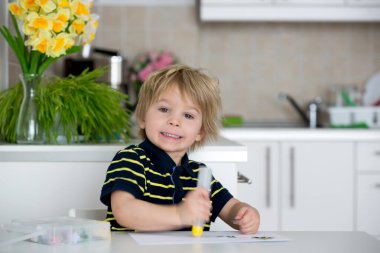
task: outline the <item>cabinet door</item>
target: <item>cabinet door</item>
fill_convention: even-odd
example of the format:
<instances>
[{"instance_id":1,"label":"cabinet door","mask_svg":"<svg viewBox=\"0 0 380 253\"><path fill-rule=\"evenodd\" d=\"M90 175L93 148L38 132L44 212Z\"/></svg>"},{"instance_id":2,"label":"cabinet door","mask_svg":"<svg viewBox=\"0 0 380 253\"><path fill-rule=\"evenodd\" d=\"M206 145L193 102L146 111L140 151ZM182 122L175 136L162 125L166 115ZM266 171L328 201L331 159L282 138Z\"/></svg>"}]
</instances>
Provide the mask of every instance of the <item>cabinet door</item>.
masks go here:
<instances>
[{"instance_id":1,"label":"cabinet door","mask_svg":"<svg viewBox=\"0 0 380 253\"><path fill-rule=\"evenodd\" d=\"M236 163L232 163L232 162L229 163L225 162L221 163L215 162L210 162L206 163L206 165L211 168L213 175L218 181L222 183L223 187L227 188L230 192L232 195L237 196L237 168ZM211 230L214 231L228 231L233 230L230 226L225 223L219 218L217 218L215 222L211 224Z\"/></svg>"},{"instance_id":2,"label":"cabinet door","mask_svg":"<svg viewBox=\"0 0 380 253\"><path fill-rule=\"evenodd\" d=\"M380 0L347 0L347 4L349 5L360 6L380 6Z\"/></svg>"},{"instance_id":3,"label":"cabinet door","mask_svg":"<svg viewBox=\"0 0 380 253\"><path fill-rule=\"evenodd\" d=\"M338 5L336 4L343 6L345 0L276 0L277 5L278 4L289 5L295 5L300 6L305 5L310 6L310 5L314 6L318 6L322 5L325 6L334 5Z\"/></svg>"},{"instance_id":4,"label":"cabinet door","mask_svg":"<svg viewBox=\"0 0 380 253\"><path fill-rule=\"evenodd\" d=\"M265 4L266 5L270 4L275 0L201 0L201 4L256 4L261 5Z\"/></svg>"},{"instance_id":5,"label":"cabinet door","mask_svg":"<svg viewBox=\"0 0 380 253\"><path fill-rule=\"evenodd\" d=\"M370 174L366 175L358 175L358 200L357 223L357 229L360 231L364 231L374 235L380 237L380 178L380 174Z\"/></svg>"},{"instance_id":6,"label":"cabinet door","mask_svg":"<svg viewBox=\"0 0 380 253\"><path fill-rule=\"evenodd\" d=\"M359 142L357 145L357 154L356 165L358 172L380 172L380 143L378 142Z\"/></svg>"},{"instance_id":7,"label":"cabinet door","mask_svg":"<svg viewBox=\"0 0 380 253\"><path fill-rule=\"evenodd\" d=\"M265 231L278 230L278 220L279 216L278 201L278 157L279 143L275 142L240 142L247 146L248 154L248 162L240 165L238 165L238 171L247 177L252 180L250 184L244 183L238 183L238 196L239 200L246 202L258 209L260 213L261 219L260 230Z\"/></svg>"},{"instance_id":8,"label":"cabinet door","mask_svg":"<svg viewBox=\"0 0 380 253\"><path fill-rule=\"evenodd\" d=\"M353 204L354 182L354 170L353 161L354 153L353 143L317 142L295 142L281 144L281 163L280 167L281 187L281 205L282 213L280 223L280 230L298 230L331 231L335 230L344 231L348 231L353 229Z\"/></svg>"},{"instance_id":9,"label":"cabinet door","mask_svg":"<svg viewBox=\"0 0 380 253\"><path fill-rule=\"evenodd\" d=\"M7 223L14 219L67 216L69 208L104 208L104 205L99 200L101 188L104 182L109 162L0 162L0 191L1 195L0 208L1 212L0 223Z\"/></svg>"}]
</instances>

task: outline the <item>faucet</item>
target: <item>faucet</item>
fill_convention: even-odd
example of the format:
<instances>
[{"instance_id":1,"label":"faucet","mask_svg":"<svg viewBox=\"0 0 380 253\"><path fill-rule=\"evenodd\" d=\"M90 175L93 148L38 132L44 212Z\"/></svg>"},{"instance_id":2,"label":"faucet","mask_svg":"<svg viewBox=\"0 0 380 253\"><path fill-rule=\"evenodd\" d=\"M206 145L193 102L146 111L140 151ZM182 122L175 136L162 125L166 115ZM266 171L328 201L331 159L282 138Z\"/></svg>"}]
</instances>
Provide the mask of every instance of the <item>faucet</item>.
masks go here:
<instances>
[{"instance_id":1,"label":"faucet","mask_svg":"<svg viewBox=\"0 0 380 253\"><path fill-rule=\"evenodd\" d=\"M283 101L287 100L300 116L305 124L305 125L310 127L311 128L315 128L323 126L319 123L318 113L321 102L322 101L320 97L318 97L309 102L308 107L308 114L306 114L296 101L288 94L283 92L279 92L278 98L282 101Z\"/></svg>"}]
</instances>

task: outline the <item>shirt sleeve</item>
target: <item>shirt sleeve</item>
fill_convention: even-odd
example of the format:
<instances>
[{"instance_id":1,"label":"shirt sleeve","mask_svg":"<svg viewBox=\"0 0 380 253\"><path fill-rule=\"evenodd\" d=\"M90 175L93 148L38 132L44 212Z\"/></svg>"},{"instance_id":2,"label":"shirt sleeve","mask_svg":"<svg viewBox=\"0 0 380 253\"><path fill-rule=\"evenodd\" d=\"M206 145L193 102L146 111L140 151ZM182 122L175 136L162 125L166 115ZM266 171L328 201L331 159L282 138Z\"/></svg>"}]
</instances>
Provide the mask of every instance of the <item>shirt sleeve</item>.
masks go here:
<instances>
[{"instance_id":1,"label":"shirt sleeve","mask_svg":"<svg viewBox=\"0 0 380 253\"><path fill-rule=\"evenodd\" d=\"M138 152L132 148L128 148L118 152L113 159L111 163L108 168L105 181L102 187L100 199L102 203L108 206L110 205L110 199L111 193L117 190L122 190L130 193L139 199L143 198L146 187L146 179L145 175L144 166L140 159Z\"/></svg>"},{"instance_id":2,"label":"shirt sleeve","mask_svg":"<svg viewBox=\"0 0 380 253\"><path fill-rule=\"evenodd\" d=\"M213 223L217 217L218 217L220 212L226 203L232 198L233 198L232 194L225 188L224 188L222 184L213 177L212 176L211 189L211 193L210 193L212 204L212 214L210 218L210 219Z\"/></svg>"}]
</instances>

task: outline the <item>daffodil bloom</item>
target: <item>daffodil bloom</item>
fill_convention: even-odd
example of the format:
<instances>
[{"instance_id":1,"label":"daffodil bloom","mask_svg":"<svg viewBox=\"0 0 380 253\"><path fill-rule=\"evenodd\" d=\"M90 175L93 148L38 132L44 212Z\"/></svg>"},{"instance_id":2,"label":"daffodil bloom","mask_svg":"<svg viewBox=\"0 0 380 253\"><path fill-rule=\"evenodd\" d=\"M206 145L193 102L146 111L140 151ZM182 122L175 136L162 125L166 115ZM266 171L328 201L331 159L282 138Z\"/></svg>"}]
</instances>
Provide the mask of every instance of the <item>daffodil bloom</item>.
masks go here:
<instances>
[{"instance_id":1,"label":"daffodil bloom","mask_svg":"<svg viewBox=\"0 0 380 253\"><path fill-rule=\"evenodd\" d=\"M38 29L51 30L52 28L52 20L47 16L43 15L39 15L39 14L35 12L32 12L28 15L27 15L26 19L25 19L28 24L29 27L33 29Z\"/></svg>"},{"instance_id":2,"label":"daffodil bloom","mask_svg":"<svg viewBox=\"0 0 380 253\"><path fill-rule=\"evenodd\" d=\"M71 8L73 12L74 15L82 19L86 20L90 19L89 18L90 13L88 8L82 1L78 0L74 0L71 4Z\"/></svg>"},{"instance_id":3,"label":"daffodil bloom","mask_svg":"<svg viewBox=\"0 0 380 253\"><path fill-rule=\"evenodd\" d=\"M56 9L56 5L54 1L50 0L36 0L36 4L40 6L43 10L44 12L49 13Z\"/></svg>"},{"instance_id":4,"label":"daffodil bloom","mask_svg":"<svg viewBox=\"0 0 380 253\"><path fill-rule=\"evenodd\" d=\"M61 8L69 8L70 6L70 4L68 0L57 0L58 7Z\"/></svg>"},{"instance_id":5,"label":"daffodil bloom","mask_svg":"<svg viewBox=\"0 0 380 253\"><path fill-rule=\"evenodd\" d=\"M36 31L37 30L31 27L31 25L30 27L28 22L23 22L22 27L22 32L27 36L34 34Z\"/></svg>"},{"instance_id":6,"label":"daffodil bloom","mask_svg":"<svg viewBox=\"0 0 380 253\"><path fill-rule=\"evenodd\" d=\"M21 18L24 14L25 12L18 3L14 2L9 5L9 10L12 14L13 15L19 18Z\"/></svg>"},{"instance_id":7,"label":"daffodil bloom","mask_svg":"<svg viewBox=\"0 0 380 253\"><path fill-rule=\"evenodd\" d=\"M45 30L41 30L37 32L32 36L25 42L27 45L31 46L33 50L36 50L40 52L41 53L46 53L48 46L51 42L51 33Z\"/></svg>"},{"instance_id":8,"label":"daffodil bloom","mask_svg":"<svg viewBox=\"0 0 380 253\"><path fill-rule=\"evenodd\" d=\"M57 34L65 30L68 25L68 23L70 12L68 9L62 9L57 13L53 13L49 14L49 17L52 22L52 30Z\"/></svg>"},{"instance_id":9,"label":"daffodil bloom","mask_svg":"<svg viewBox=\"0 0 380 253\"><path fill-rule=\"evenodd\" d=\"M38 9L38 5L37 7L36 2L35 0L21 0L17 1L19 2L22 8L26 11L34 11Z\"/></svg>"},{"instance_id":10,"label":"daffodil bloom","mask_svg":"<svg viewBox=\"0 0 380 253\"><path fill-rule=\"evenodd\" d=\"M77 18L79 19L74 20L71 25L69 29L71 33L76 33L74 34L80 35L82 34L85 28L85 21L81 19Z\"/></svg>"},{"instance_id":11,"label":"daffodil bloom","mask_svg":"<svg viewBox=\"0 0 380 253\"><path fill-rule=\"evenodd\" d=\"M48 49L48 51L47 53L53 57L58 57L65 54L65 53L67 49L67 45L70 45L72 41L70 34L65 33L61 33L59 34L53 38L52 37L51 45Z\"/></svg>"},{"instance_id":12,"label":"daffodil bloom","mask_svg":"<svg viewBox=\"0 0 380 253\"><path fill-rule=\"evenodd\" d=\"M52 26L52 30L56 33L59 33L64 30L65 26L65 23L59 20L54 19L52 22L53 22Z\"/></svg>"},{"instance_id":13,"label":"daffodil bloom","mask_svg":"<svg viewBox=\"0 0 380 253\"><path fill-rule=\"evenodd\" d=\"M61 21L65 23L70 19L70 10L67 8L61 8L63 9L59 9L56 14L56 19Z\"/></svg>"},{"instance_id":14,"label":"daffodil bloom","mask_svg":"<svg viewBox=\"0 0 380 253\"><path fill-rule=\"evenodd\" d=\"M71 37L71 33L69 37L68 35L66 39L65 49L67 50L71 48L72 48L75 43L75 42L72 36Z\"/></svg>"}]
</instances>

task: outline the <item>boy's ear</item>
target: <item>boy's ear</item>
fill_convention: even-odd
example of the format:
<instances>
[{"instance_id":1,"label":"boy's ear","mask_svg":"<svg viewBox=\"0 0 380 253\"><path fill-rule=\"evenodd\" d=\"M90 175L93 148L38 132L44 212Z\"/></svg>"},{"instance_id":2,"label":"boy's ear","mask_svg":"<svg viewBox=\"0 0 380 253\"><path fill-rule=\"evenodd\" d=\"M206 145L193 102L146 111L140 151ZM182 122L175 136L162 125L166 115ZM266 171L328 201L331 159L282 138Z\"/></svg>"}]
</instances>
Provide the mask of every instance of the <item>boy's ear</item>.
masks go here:
<instances>
[{"instance_id":1,"label":"boy's ear","mask_svg":"<svg viewBox=\"0 0 380 253\"><path fill-rule=\"evenodd\" d=\"M142 119L138 120L138 124L141 129L145 129L145 120L140 120Z\"/></svg>"},{"instance_id":2,"label":"boy's ear","mask_svg":"<svg viewBox=\"0 0 380 253\"><path fill-rule=\"evenodd\" d=\"M204 136L204 133L203 128L196 137L195 140L197 142L198 142L202 140Z\"/></svg>"}]
</instances>

